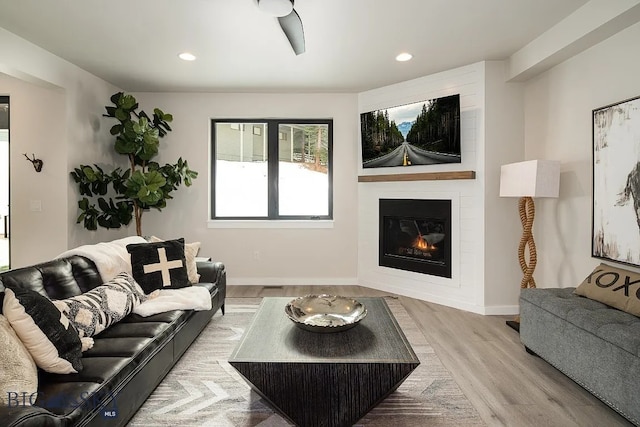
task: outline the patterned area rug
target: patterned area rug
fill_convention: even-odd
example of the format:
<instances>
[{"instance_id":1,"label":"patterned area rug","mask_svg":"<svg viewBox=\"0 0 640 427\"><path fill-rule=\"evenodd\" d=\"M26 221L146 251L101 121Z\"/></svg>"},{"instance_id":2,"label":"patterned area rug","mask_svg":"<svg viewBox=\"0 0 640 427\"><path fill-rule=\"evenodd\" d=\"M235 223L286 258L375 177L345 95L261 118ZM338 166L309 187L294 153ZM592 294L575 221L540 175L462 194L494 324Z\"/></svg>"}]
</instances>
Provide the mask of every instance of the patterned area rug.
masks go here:
<instances>
[{"instance_id":1,"label":"patterned area rug","mask_svg":"<svg viewBox=\"0 0 640 427\"><path fill-rule=\"evenodd\" d=\"M286 427L291 425L267 405L247 384L227 361L260 303L261 298L227 298L225 317L217 313L199 337L149 398L130 422L129 426L149 427L158 426L264 427ZM422 363L397 390L355 425L371 427L476 426L485 425L475 409L462 392L406 311L396 299L386 298L388 304L419 359Z\"/></svg>"}]
</instances>

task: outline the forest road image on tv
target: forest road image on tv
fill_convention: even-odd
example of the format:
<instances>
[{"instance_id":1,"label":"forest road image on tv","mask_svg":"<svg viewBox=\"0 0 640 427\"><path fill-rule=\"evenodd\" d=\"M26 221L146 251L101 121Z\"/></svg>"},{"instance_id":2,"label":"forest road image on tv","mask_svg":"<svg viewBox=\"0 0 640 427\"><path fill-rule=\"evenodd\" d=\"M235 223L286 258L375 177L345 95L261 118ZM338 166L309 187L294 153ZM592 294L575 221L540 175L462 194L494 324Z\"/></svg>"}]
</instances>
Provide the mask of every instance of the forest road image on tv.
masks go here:
<instances>
[{"instance_id":1,"label":"forest road image on tv","mask_svg":"<svg viewBox=\"0 0 640 427\"><path fill-rule=\"evenodd\" d=\"M363 168L406 166L453 163L461 163L460 130L460 96L458 94L385 109L362 113L360 118L362 149L362 162Z\"/></svg>"}]
</instances>

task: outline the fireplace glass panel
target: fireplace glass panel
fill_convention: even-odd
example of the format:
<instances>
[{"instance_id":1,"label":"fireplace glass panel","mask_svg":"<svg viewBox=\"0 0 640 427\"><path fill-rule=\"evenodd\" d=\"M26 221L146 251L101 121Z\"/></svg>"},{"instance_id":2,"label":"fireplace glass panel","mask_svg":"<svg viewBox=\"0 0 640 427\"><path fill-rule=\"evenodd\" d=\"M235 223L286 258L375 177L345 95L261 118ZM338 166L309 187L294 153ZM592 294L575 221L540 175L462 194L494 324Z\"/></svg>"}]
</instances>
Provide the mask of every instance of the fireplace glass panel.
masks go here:
<instances>
[{"instance_id":1,"label":"fireplace glass panel","mask_svg":"<svg viewBox=\"0 0 640 427\"><path fill-rule=\"evenodd\" d=\"M380 235L379 256L379 265L409 271L451 278L451 201L435 199L431 200L411 199L380 199L379 210Z\"/></svg>"},{"instance_id":2,"label":"fireplace glass panel","mask_svg":"<svg viewBox=\"0 0 640 427\"><path fill-rule=\"evenodd\" d=\"M384 217L385 227L385 233L383 240L385 243L385 256L408 258L421 261L443 265L445 264L445 248L446 242L445 223L446 219L440 218L427 218L395 217Z\"/></svg>"}]
</instances>

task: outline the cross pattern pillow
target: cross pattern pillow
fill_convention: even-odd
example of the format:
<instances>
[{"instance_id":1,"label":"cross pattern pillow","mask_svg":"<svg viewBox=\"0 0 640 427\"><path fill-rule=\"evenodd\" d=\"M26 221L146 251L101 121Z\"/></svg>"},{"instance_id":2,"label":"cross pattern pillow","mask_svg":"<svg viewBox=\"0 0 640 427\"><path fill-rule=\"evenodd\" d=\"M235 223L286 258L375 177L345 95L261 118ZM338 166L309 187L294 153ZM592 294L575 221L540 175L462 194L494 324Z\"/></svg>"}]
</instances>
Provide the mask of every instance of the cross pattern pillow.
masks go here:
<instances>
[{"instance_id":1,"label":"cross pattern pillow","mask_svg":"<svg viewBox=\"0 0 640 427\"><path fill-rule=\"evenodd\" d=\"M129 273L122 272L109 281L83 294L63 300L52 301L54 305L63 313L76 328L80 337L91 337L98 334L110 326L122 319L143 301L147 299L144 292Z\"/></svg>"},{"instance_id":2,"label":"cross pattern pillow","mask_svg":"<svg viewBox=\"0 0 640 427\"><path fill-rule=\"evenodd\" d=\"M162 242L134 244L127 245L127 250L131 255L132 270L134 279L138 282L147 295L157 289L175 289L190 286L187 274L184 247L184 238L174 240L170 240Z\"/></svg>"},{"instance_id":3,"label":"cross pattern pillow","mask_svg":"<svg viewBox=\"0 0 640 427\"><path fill-rule=\"evenodd\" d=\"M6 289L3 304L3 312L10 324L33 358L37 366L48 372L60 374L77 373L82 369L81 358L82 345L79 335L67 318L55 306L49 299L32 290L16 288L17 289Z\"/></svg>"},{"instance_id":4,"label":"cross pattern pillow","mask_svg":"<svg viewBox=\"0 0 640 427\"><path fill-rule=\"evenodd\" d=\"M583 296L603 303L636 316L640 316L640 273L638 273L601 263L575 290L575 294Z\"/></svg>"},{"instance_id":5,"label":"cross pattern pillow","mask_svg":"<svg viewBox=\"0 0 640 427\"><path fill-rule=\"evenodd\" d=\"M187 272L188 278L190 283L195 284L199 282L200 276L197 271L197 266L196 257L199 251L201 244L200 242L194 242L192 243L185 243L185 256ZM161 242L165 240L159 238L155 236L151 236L149 239L150 242Z\"/></svg>"}]
</instances>

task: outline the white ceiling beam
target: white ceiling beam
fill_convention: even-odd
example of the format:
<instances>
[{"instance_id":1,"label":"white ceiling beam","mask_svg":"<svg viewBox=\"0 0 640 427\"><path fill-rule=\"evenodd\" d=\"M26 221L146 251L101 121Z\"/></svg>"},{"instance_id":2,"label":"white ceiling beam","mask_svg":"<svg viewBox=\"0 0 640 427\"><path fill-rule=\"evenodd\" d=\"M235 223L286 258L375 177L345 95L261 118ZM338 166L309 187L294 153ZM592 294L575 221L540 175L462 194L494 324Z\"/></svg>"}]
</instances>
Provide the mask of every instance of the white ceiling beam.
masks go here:
<instances>
[{"instance_id":1,"label":"white ceiling beam","mask_svg":"<svg viewBox=\"0 0 640 427\"><path fill-rule=\"evenodd\" d=\"M507 62L507 81L525 81L541 73L591 47L630 26L640 21L640 0L591 0L566 18L513 54Z\"/></svg>"}]
</instances>

